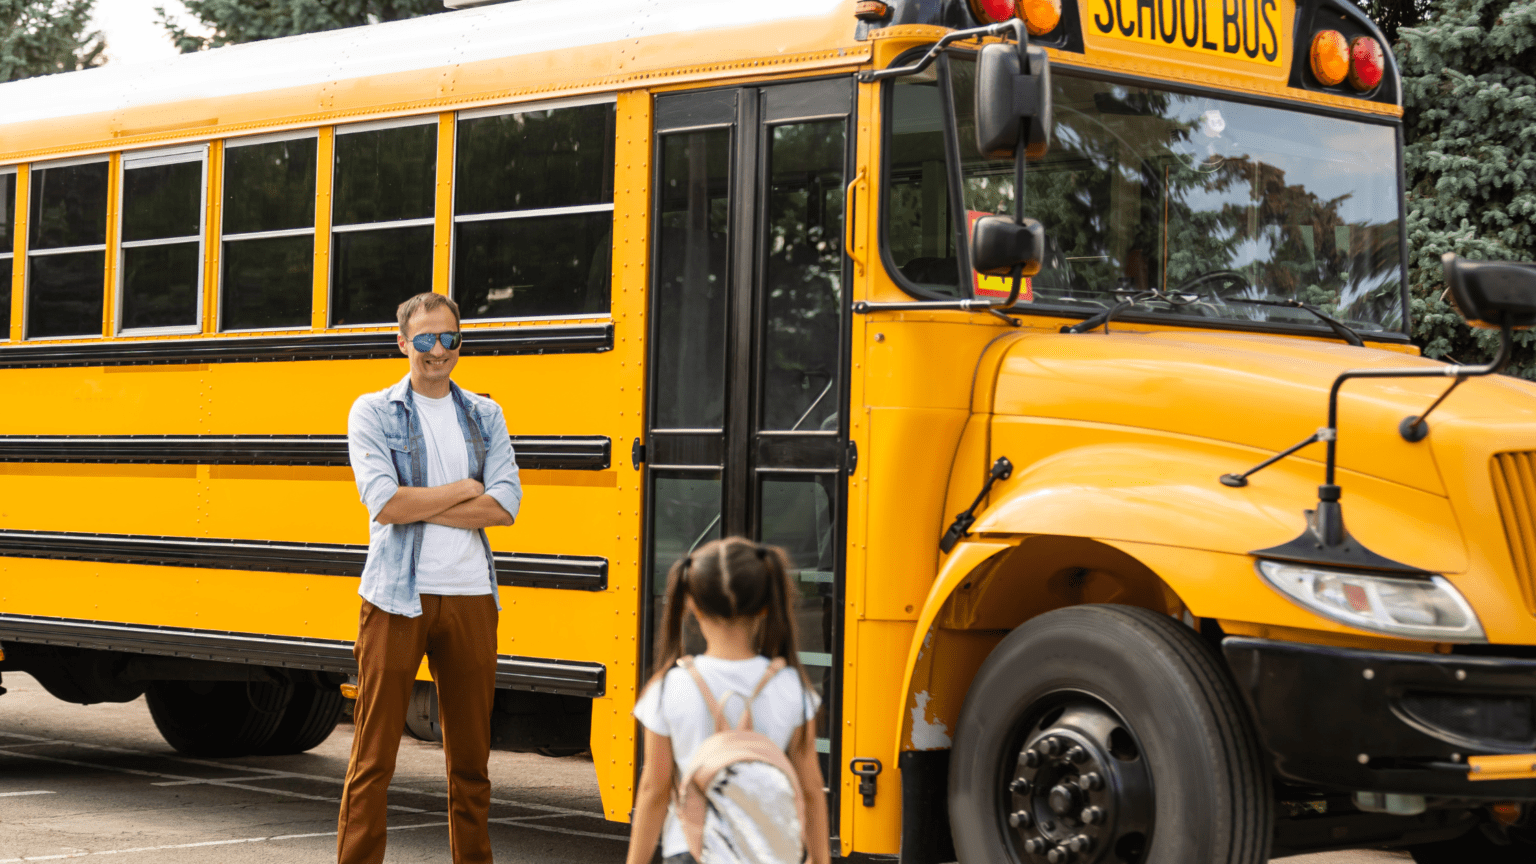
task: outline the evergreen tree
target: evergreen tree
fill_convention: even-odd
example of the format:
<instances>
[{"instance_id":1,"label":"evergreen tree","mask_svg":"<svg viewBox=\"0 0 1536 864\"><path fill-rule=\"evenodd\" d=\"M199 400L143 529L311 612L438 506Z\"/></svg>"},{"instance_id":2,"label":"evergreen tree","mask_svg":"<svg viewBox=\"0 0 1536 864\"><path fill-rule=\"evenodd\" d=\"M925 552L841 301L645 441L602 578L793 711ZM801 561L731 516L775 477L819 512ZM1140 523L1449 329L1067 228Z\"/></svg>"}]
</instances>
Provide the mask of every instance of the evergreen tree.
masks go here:
<instances>
[{"instance_id":1,"label":"evergreen tree","mask_svg":"<svg viewBox=\"0 0 1536 864\"><path fill-rule=\"evenodd\" d=\"M213 31L211 36L203 37L191 33L161 7L155 8L160 21L183 53L226 45L416 17L446 11L441 0L184 0L185 8L207 28Z\"/></svg>"},{"instance_id":2,"label":"evergreen tree","mask_svg":"<svg viewBox=\"0 0 1536 864\"><path fill-rule=\"evenodd\" d=\"M0 0L0 82L65 71L71 71L102 65L105 43L100 32L88 30L95 0Z\"/></svg>"},{"instance_id":3,"label":"evergreen tree","mask_svg":"<svg viewBox=\"0 0 1536 864\"><path fill-rule=\"evenodd\" d=\"M1397 50L1405 86L1405 164L1414 337L1427 356L1465 363L1487 361L1498 346L1497 332L1469 328L1447 302L1439 258L1447 250L1477 260L1536 260L1536 3L1531 0L1435 0L1423 26L1402 29ZM1525 332L1516 335L1517 349L1510 373L1536 379L1536 334Z\"/></svg>"}]
</instances>

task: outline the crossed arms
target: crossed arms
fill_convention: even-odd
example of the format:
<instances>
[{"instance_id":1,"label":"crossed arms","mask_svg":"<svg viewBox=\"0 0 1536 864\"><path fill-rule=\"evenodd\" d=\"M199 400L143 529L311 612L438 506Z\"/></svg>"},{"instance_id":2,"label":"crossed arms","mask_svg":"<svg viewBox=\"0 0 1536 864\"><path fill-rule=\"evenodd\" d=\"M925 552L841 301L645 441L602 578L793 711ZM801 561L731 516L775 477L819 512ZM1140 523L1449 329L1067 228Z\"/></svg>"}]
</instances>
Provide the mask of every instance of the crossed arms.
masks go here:
<instances>
[{"instance_id":1,"label":"crossed arms","mask_svg":"<svg viewBox=\"0 0 1536 864\"><path fill-rule=\"evenodd\" d=\"M423 522L470 530L488 527L512 525L514 520L496 499L484 493L482 483L471 478L436 487L399 487L375 518L381 524L405 524Z\"/></svg>"}]
</instances>

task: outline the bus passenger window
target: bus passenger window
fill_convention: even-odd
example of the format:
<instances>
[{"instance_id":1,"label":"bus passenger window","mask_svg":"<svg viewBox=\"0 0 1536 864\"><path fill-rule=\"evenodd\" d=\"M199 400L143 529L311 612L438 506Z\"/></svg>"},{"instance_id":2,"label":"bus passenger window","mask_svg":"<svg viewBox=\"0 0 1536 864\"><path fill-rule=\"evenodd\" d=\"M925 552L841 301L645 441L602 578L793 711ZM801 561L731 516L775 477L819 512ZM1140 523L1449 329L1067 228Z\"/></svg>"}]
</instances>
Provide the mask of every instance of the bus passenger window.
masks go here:
<instances>
[{"instance_id":1,"label":"bus passenger window","mask_svg":"<svg viewBox=\"0 0 1536 864\"><path fill-rule=\"evenodd\" d=\"M11 288L13 277L14 224L16 169L0 169L0 342L10 339L10 326Z\"/></svg>"},{"instance_id":2,"label":"bus passenger window","mask_svg":"<svg viewBox=\"0 0 1536 864\"><path fill-rule=\"evenodd\" d=\"M888 202L886 209L888 247L899 272L922 292L948 296L962 296L954 232L950 222L950 193L945 165L944 120L936 65L924 73L895 79L891 88L891 110Z\"/></svg>"},{"instance_id":3,"label":"bus passenger window","mask_svg":"<svg viewBox=\"0 0 1536 864\"><path fill-rule=\"evenodd\" d=\"M393 323L398 304L411 296L432 290L435 195L438 128L436 115L404 121L410 125L341 127L336 130L332 210L333 222L330 324L334 326Z\"/></svg>"},{"instance_id":4,"label":"bus passenger window","mask_svg":"<svg viewBox=\"0 0 1536 864\"><path fill-rule=\"evenodd\" d=\"M195 150L127 157L123 161L119 324L122 331L165 328L200 330L200 318L204 169L204 147Z\"/></svg>"},{"instance_id":5,"label":"bus passenger window","mask_svg":"<svg viewBox=\"0 0 1536 864\"><path fill-rule=\"evenodd\" d=\"M466 319L485 319L606 314L610 306L615 120L615 106L612 102L585 106L495 114L461 112L458 124L455 220L454 295Z\"/></svg>"},{"instance_id":6,"label":"bus passenger window","mask_svg":"<svg viewBox=\"0 0 1536 864\"><path fill-rule=\"evenodd\" d=\"M313 131L302 136L273 141L268 138L226 142L224 166L220 318L222 331L308 327L311 322L317 153L317 139Z\"/></svg>"},{"instance_id":7,"label":"bus passenger window","mask_svg":"<svg viewBox=\"0 0 1536 864\"><path fill-rule=\"evenodd\" d=\"M28 261L29 272L26 334L29 338L101 336L102 330L109 162L104 160L60 166L34 168L31 174L31 221Z\"/></svg>"}]
</instances>

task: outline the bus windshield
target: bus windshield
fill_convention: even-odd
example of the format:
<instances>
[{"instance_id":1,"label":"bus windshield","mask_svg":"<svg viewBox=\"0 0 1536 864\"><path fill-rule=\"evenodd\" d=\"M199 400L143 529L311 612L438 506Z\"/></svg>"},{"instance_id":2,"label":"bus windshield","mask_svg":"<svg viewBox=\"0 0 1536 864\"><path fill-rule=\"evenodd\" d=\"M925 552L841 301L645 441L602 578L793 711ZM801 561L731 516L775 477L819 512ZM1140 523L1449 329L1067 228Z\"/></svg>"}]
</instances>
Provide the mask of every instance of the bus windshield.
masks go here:
<instances>
[{"instance_id":1,"label":"bus windshield","mask_svg":"<svg viewBox=\"0 0 1536 864\"><path fill-rule=\"evenodd\" d=\"M1400 236L1398 151L1395 127L1064 75L1053 75L1054 121L1050 152L1026 169L1026 213L1045 225L1047 259L1022 296L1021 309L1097 311L1147 290L1163 292L1133 312L1200 323L1207 319L1319 329L1325 326L1305 311L1255 301L1297 300L1314 305L1361 333L1402 333L1405 323ZM1007 296L1008 279L961 276L944 157L941 84L947 76L953 89L967 225L980 215L1013 212L1013 161L985 159L976 149L973 116L974 64L967 55L951 55L927 76L895 79L891 104L885 242L909 289L921 294Z\"/></svg>"}]
</instances>

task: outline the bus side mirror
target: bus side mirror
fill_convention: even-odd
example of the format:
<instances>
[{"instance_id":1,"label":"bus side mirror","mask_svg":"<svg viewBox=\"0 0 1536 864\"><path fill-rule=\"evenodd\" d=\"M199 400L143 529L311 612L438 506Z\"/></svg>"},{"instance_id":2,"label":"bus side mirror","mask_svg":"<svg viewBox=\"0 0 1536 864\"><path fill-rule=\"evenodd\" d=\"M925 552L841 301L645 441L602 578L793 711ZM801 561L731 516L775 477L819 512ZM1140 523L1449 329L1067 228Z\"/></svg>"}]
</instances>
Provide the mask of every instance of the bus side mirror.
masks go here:
<instances>
[{"instance_id":1,"label":"bus side mirror","mask_svg":"<svg viewBox=\"0 0 1536 864\"><path fill-rule=\"evenodd\" d=\"M1020 141L1021 128L1027 134L1023 141L1028 159L1038 159L1046 153L1052 124L1051 88L1048 58L1044 48L1026 45L1027 69L1018 49L1008 43L984 45L978 58L975 87L975 123L978 149L985 156L996 159L1013 158Z\"/></svg>"},{"instance_id":2,"label":"bus side mirror","mask_svg":"<svg viewBox=\"0 0 1536 864\"><path fill-rule=\"evenodd\" d=\"M1446 253L1442 258L1443 271L1454 305L1471 325L1483 327L1528 327L1536 325L1536 263L1496 262L1474 262L1459 258L1453 253Z\"/></svg>"},{"instance_id":3,"label":"bus side mirror","mask_svg":"<svg viewBox=\"0 0 1536 864\"><path fill-rule=\"evenodd\" d=\"M1040 222L1025 218L1021 224L1009 216L991 215L978 218L974 224L970 241L970 251L973 269L983 274L1004 276L1010 275L1014 266L1022 265L1022 276L1032 276L1038 273L1045 255L1045 232Z\"/></svg>"}]
</instances>

